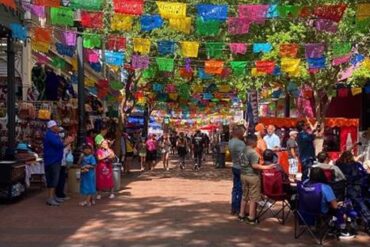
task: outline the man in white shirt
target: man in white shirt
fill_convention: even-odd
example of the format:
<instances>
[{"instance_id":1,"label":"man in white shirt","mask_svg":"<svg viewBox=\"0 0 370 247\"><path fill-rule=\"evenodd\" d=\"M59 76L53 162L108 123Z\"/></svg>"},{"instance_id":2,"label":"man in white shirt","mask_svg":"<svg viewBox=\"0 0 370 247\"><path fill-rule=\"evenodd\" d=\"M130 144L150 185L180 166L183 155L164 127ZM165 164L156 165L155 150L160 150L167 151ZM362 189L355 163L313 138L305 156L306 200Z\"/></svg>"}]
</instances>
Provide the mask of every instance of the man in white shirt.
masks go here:
<instances>
[{"instance_id":1,"label":"man in white shirt","mask_svg":"<svg viewBox=\"0 0 370 247\"><path fill-rule=\"evenodd\" d=\"M272 150L275 151L279 150L281 146L281 142L279 137L275 134L275 126L273 125L269 125L267 129L267 135L263 138L267 146L267 148Z\"/></svg>"}]
</instances>

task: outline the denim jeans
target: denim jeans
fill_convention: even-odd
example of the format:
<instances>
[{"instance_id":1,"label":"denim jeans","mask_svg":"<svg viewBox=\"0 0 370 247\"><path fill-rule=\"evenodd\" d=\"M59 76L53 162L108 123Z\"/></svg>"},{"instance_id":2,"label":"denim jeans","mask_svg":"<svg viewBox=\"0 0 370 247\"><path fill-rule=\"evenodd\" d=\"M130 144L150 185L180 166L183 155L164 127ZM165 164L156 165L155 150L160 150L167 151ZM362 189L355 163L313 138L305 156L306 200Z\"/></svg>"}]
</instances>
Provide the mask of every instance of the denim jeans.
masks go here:
<instances>
[{"instance_id":1,"label":"denim jeans","mask_svg":"<svg viewBox=\"0 0 370 247\"><path fill-rule=\"evenodd\" d=\"M241 173L241 169L233 168L232 167L233 179L232 198L231 209L232 213L239 213L240 211L240 207L242 196L242 192Z\"/></svg>"},{"instance_id":2,"label":"denim jeans","mask_svg":"<svg viewBox=\"0 0 370 247\"><path fill-rule=\"evenodd\" d=\"M302 181L308 178L308 172L313 165L314 161L314 159L312 158L305 158L307 159L303 159L301 160L302 168Z\"/></svg>"},{"instance_id":3,"label":"denim jeans","mask_svg":"<svg viewBox=\"0 0 370 247\"><path fill-rule=\"evenodd\" d=\"M67 176L66 172L66 168L65 166L61 166L60 171L58 183L55 193L57 197L62 198L66 197L64 190L65 186L66 176Z\"/></svg>"}]
</instances>

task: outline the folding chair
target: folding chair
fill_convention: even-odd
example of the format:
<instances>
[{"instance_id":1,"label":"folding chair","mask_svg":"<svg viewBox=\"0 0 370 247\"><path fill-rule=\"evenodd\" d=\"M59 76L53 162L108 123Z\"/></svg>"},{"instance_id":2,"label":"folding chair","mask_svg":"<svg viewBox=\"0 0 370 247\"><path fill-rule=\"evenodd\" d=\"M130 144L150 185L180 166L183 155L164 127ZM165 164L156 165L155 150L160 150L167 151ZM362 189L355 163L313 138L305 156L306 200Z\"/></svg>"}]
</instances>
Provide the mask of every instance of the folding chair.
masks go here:
<instances>
[{"instance_id":1,"label":"folding chair","mask_svg":"<svg viewBox=\"0 0 370 247\"><path fill-rule=\"evenodd\" d=\"M262 171L262 193L266 199L264 203L260 212L257 217L259 220L268 211L272 213L273 217L276 217L280 223L284 225L290 214L291 210L288 200L289 195L284 192L284 183L283 176L282 172L276 169L270 169ZM275 212L271 209L275 206L277 202L283 203L281 209ZM286 213L286 209L289 211ZM269 205L267 204L272 203Z\"/></svg>"},{"instance_id":2,"label":"folding chair","mask_svg":"<svg viewBox=\"0 0 370 247\"><path fill-rule=\"evenodd\" d=\"M299 183L297 186L297 208L295 211L295 232L295 238L297 239L302 236L307 230L317 243L317 244L322 245L329 231L329 223L330 219L329 215L321 214L321 202L322 198L321 183L310 184L312 183Z\"/></svg>"},{"instance_id":3,"label":"folding chair","mask_svg":"<svg viewBox=\"0 0 370 247\"><path fill-rule=\"evenodd\" d=\"M335 178L335 174L333 169L322 169L325 175L327 182L330 183L334 182Z\"/></svg>"}]
</instances>

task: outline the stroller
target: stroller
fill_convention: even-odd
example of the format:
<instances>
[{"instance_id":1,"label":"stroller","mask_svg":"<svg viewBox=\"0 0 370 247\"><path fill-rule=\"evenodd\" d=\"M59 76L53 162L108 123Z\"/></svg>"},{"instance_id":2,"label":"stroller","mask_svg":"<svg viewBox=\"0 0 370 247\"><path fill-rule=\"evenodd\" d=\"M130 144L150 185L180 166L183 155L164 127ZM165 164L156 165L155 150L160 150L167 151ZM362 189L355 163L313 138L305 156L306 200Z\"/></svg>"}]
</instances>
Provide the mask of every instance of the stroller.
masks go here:
<instances>
[{"instance_id":1,"label":"stroller","mask_svg":"<svg viewBox=\"0 0 370 247\"><path fill-rule=\"evenodd\" d=\"M347 180L346 191L346 198L353 204L353 209L357 212L358 216L358 220L364 228L364 231L370 235L370 209L369 176L366 171L361 164L356 165L352 163L352 170L345 172Z\"/></svg>"}]
</instances>

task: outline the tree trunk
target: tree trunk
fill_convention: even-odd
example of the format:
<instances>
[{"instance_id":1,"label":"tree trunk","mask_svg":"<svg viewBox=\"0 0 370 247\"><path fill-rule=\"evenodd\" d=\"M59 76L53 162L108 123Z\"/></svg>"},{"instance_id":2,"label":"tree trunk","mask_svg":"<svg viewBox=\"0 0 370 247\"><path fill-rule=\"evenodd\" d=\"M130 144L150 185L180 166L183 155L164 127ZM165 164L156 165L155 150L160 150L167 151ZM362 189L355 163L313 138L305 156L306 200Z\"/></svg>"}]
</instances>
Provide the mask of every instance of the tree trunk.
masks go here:
<instances>
[{"instance_id":1,"label":"tree trunk","mask_svg":"<svg viewBox=\"0 0 370 247\"><path fill-rule=\"evenodd\" d=\"M316 138L314 142L315 147L316 155L320 152L322 151L323 147L324 140L325 120L326 114L330 104L332 97L322 93L315 90L314 92L315 110L316 120L318 123L320 127L317 133L316 134Z\"/></svg>"}]
</instances>

